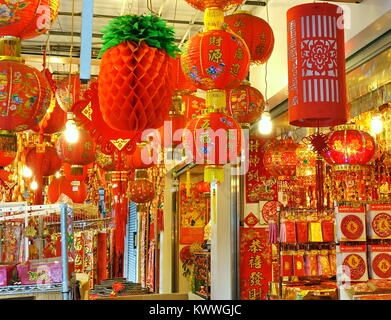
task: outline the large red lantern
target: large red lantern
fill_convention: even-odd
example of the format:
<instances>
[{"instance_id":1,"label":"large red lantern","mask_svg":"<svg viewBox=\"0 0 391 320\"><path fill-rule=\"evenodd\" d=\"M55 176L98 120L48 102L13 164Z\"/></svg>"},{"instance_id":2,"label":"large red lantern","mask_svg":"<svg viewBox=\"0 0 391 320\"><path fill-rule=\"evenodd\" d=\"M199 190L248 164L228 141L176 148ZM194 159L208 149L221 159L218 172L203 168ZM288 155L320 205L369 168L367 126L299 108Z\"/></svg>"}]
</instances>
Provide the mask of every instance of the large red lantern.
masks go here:
<instances>
[{"instance_id":1,"label":"large red lantern","mask_svg":"<svg viewBox=\"0 0 391 320\"><path fill-rule=\"evenodd\" d=\"M87 197L87 189L85 183L81 181L73 181L65 177L61 177L57 179L53 179L48 188L48 199L51 204L57 202L61 194L64 194L70 198L75 203L84 203Z\"/></svg>"},{"instance_id":2,"label":"large red lantern","mask_svg":"<svg viewBox=\"0 0 391 320\"><path fill-rule=\"evenodd\" d=\"M218 8L227 11L235 8L245 1L243 0L186 0L186 2L193 6L195 8L202 11L206 10L208 8Z\"/></svg>"},{"instance_id":3,"label":"large red lantern","mask_svg":"<svg viewBox=\"0 0 391 320\"><path fill-rule=\"evenodd\" d=\"M184 73L198 88L203 90L218 89L228 89L237 87L246 77L248 73L250 55L247 47L243 40L231 33L223 30L212 30L205 32L199 33L190 38L184 47L181 59L181 63Z\"/></svg>"},{"instance_id":4,"label":"large red lantern","mask_svg":"<svg viewBox=\"0 0 391 320\"><path fill-rule=\"evenodd\" d=\"M59 0L0 0L0 8L1 12L0 25L0 36L12 36L24 39L28 39L36 37L48 31L57 16L59 7Z\"/></svg>"},{"instance_id":5,"label":"large red lantern","mask_svg":"<svg viewBox=\"0 0 391 320\"><path fill-rule=\"evenodd\" d=\"M295 176L296 172L297 158L296 151L299 145L290 138L284 139L266 145L263 159L263 163L265 168L267 172L273 176L278 177L283 177L287 179L291 177Z\"/></svg>"},{"instance_id":6,"label":"large red lantern","mask_svg":"<svg viewBox=\"0 0 391 320\"><path fill-rule=\"evenodd\" d=\"M32 170L35 175L50 176L54 174L60 170L62 163L61 159L58 157L57 152L55 148L50 146L43 146L41 147L37 147L33 148L27 153L26 158L26 165Z\"/></svg>"},{"instance_id":7,"label":"large red lantern","mask_svg":"<svg viewBox=\"0 0 391 320\"><path fill-rule=\"evenodd\" d=\"M246 43L249 49L252 63L263 64L269 59L273 51L275 40L272 28L270 26L266 21L261 18L252 15L251 12L243 11L237 11L232 14L225 17L224 21L233 32L241 37Z\"/></svg>"},{"instance_id":8,"label":"large red lantern","mask_svg":"<svg viewBox=\"0 0 391 320\"><path fill-rule=\"evenodd\" d=\"M289 120L292 125L303 127L319 127L332 126L348 122L349 112L346 98L345 57L345 46L343 22L343 9L337 5L326 3L309 3L296 6L288 10L287 16L288 20L288 38L289 112Z\"/></svg>"},{"instance_id":9,"label":"large red lantern","mask_svg":"<svg viewBox=\"0 0 391 320\"><path fill-rule=\"evenodd\" d=\"M143 204L141 203L146 203L152 201L155 195L155 192L153 183L148 180L147 179L147 174L145 170L138 170L136 173L136 180L131 182L129 186L130 200L136 203Z\"/></svg>"},{"instance_id":10,"label":"large red lantern","mask_svg":"<svg viewBox=\"0 0 391 320\"><path fill-rule=\"evenodd\" d=\"M260 117L265 108L265 100L261 92L260 92L255 88L250 86L249 82L244 82L241 86L227 91L227 113L233 117L236 121L242 125L242 127L248 127L252 124L256 122Z\"/></svg>"},{"instance_id":11,"label":"large red lantern","mask_svg":"<svg viewBox=\"0 0 391 320\"><path fill-rule=\"evenodd\" d=\"M87 130L79 129L79 138L77 142L73 143L67 142L64 132L60 137L57 143L57 151L62 161L70 164L77 165L85 165L89 164L95 160L95 155L96 147L95 143Z\"/></svg>"},{"instance_id":12,"label":"large red lantern","mask_svg":"<svg viewBox=\"0 0 391 320\"><path fill-rule=\"evenodd\" d=\"M17 138L15 134L10 134L6 132L1 132L0 130L0 168L3 168L9 165L15 160L17 153Z\"/></svg>"},{"instance_id":13,"label":"large red lantern","mask_svg":"<svg viewBox=\"0 0 391 320\"><path fill-rule=\"evenodd\" d=\"M365 132L353 129L354 126L342 126L335 128L338 130L330 132L329 137L329 142L328 142L330 150L326 153L322 154L328 163L334 165L365 165L371 160L375 153L375 142L372 136Z\"/></svg>"}]
</instances>

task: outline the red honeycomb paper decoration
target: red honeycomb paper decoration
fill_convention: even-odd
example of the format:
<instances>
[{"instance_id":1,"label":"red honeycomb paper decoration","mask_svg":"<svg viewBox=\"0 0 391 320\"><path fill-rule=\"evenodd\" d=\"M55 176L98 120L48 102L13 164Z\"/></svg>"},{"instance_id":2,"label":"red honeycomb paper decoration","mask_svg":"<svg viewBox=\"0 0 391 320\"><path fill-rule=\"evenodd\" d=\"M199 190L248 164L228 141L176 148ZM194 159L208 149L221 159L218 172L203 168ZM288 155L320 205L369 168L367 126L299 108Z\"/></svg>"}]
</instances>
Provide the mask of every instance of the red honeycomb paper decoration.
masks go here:
<instances>
[{"instance_id":1,"label":"red honeycomb paper decoration","mask_svg":"<svg viewBox=\"0 0 391 320\"><path fill-rule=\"evenodd\" d=\"M161 126L170 109L172 93L170 66L169 56L165 51L150 47L143 41L139 44L127 41L107 50L102 56L98 81L99 85L99 103L103 118L110 127L117 130L132 131L141 131L148 128L157 128Z\"/></svg>"}]
</instances>

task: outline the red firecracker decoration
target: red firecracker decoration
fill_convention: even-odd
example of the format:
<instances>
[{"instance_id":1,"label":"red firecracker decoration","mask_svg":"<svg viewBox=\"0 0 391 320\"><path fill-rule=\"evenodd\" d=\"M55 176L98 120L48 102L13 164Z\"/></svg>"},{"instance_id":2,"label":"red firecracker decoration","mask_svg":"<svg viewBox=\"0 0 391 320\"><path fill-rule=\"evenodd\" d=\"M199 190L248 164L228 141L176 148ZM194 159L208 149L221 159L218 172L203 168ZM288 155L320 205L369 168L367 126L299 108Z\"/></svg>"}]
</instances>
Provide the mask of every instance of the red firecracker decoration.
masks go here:
<instances>
[{"instance_id":1,"label":"red firecracker decoration","mask_svg":"<svg viewBox=\"0 0 391 320\"><path fill-rule=\"evenodd\" d=\"M0 36L12 36L24 39L28 39L36 37L47 32L57 16L59 7L59 0L0 0L1 19L0 20Z\"/></svg>"},{"instance_id":2,"label":"red firecracker decoration","mask_svg":"<svg viewBox=\"0 0 391 320\"><path fill-rule=\"evenodd\" d=\"M74 203L83 203L87 197L87 189L85 183L81 181L73 181L65 177L61 177L58 179L53 179L49 186L48 191L48 199L51 204L57 202L61 194L64 194L70 198L71 198Z\"/></svg>"},{"instance_id":3,"label":"red firecracker decoration","mask_svg":"<svg viewBox=\"0 0 391 320\"><path fill-rule=\"evenodd\" d=\"M15 160L17 153L17 138L15 134L11 134L5 133L0 132L0 168L3 168L9 165Z\"/></svg>"},{"instance_id":4,"label":"red firecracker decoration","mask_svg":"<svg viewBox=\"0 0 391 320\"><path fill-rule=\"evenodd\" d=\"M203 11L208 8L212 8L216 7L226 11L233 9L240 5L240 4L244 2L244 0L186 0L187 4L188 3L195 8L199 10Z\"/></svg>"},{"instance_id":5,"label":"red firecracker decoration","mask_svg":"<svg viewBox=\"0 0 391 320\"><path fill-rule=\"evenodd\" d=\"M275 40L272 28L270 26L266 21L261 18L252 15L251 12L241 11L237 11L232 14L225 17L224 21L233 32L241 37L246 43L250 52L250 59L251 63L263 64L267 62L273 52Z\"/></svg>"},{"instance_id":6,"label":"red firecracker decoration","mask_svg":"<svg viewBox=\"0 0 391 320\"><path fill-rule=\"evenodd\" d=\"M328 163L334 165L366 165L372 158L374 156L376 147L375 142L371 135L362 131L350 129L348 127L343 129L330 132L329 137L329 142L328 142L330 150L326 153L322 154Z\"/></svg>"},{"instance_id":7,"label":"red firecracker decoration","mask_svg":"<svg viewBox=\"0 0 391 320\"><path fill-rule=\"evenodd\" d=\"M146 203L153 200L155 193L154 184L147 179L147 174L145 170L141 170L136 172L136 180L130 183L129 188L130 196L130 200L136 203L143 204L141 203Z\"/></svg>"},{"instance_id":8,"label":"red firecracker decoration","mask_svg":"<svg viewBox=\"0 0 391 320\"><path fill-rule=\"evenodd\" d=\"M244 82L241 86L227 91L227 114L232 115L233 118L244 127L248 127L252 124L256 122L260 117L265 108L265 100L261 92L260 92L255 88L250 86L249 82Z\"/></svg>"},{"instance_id":9,"label":"red firecracker decoration","mask_svg":"<svg viewBox=\"0 0 391 320\"><path fill-rule=\"evenodd\" d=\"M26 165L32 170L34 175L49 176L54 174L61 169L62 162L60 158L58 157L57 152L55 148L50 146L44 146L42 147L37 147L33 148L27 153L26 158Z\"/></svg>"},{"instance_id":10,"label":"red firecracker decoration","mask_svg":"<svg viewBox=\"0 0 391 320\"><path fill-rule=\"evenodd\" d=\"M0 106L0 130L15 131L15 132L27 130L33 128L43 117L50 104L51 98L51 93L50 88L43 74L34 68L17 61L11 60L0 60L0 73L2 77L0 81L0 87L1 89L0 98L3 102Z\"/></svg>"},{"instance_id":11,"label":"red firecracker decoration","mask_svg":"<svg viewBox=\"0 0 391 320\"><path fill-rule=\"evenodd\" d=\"M198 88L203 90L218 89L229 89L237 87L246 77L248 73L250 55L247 47L243 40L231 33L223 30L214 30L196 34L188 41L184 47L181 59L181 63L184 73Z\"/></svg>"},{"instance_id":12,"label":"red firecracker decoration","mask_svg":"<svg viewBox=\"0 0 391 320\"><path fill-rule=\"evenodd\" d=\"M95 160L95 154L96 148L95 144L88 131L79 129L79 137L78 141L72 144L72 143L67 142L64 134L61 135L57 143L57 151L62 161L70 164L77 165L87 165Z\"/></svg>"},{"instance_id":13,"label":"red firecracker decoration","mask_svg":"<svg viewBox=\"0 0 391 320\"><path fill-rule=\"evenodd\" d=\"M284 139L269 144L265 147L265 151L263 161L264 166L268 173L275 177L282 176L287 178L295 176L296 172L297 157L296 152L299 145L290 138Z\"/></svg>"},{"instance_id":14,"label":"red firecracker decoration","mask_svg":"<svg viewBox=\"0 0 391 320\"><path fill-rule=\"evenodd\" d=\"M349 115L349 109L346 98L345 55L345 46L343 22L343 9L337 5L326 3L309 3L296 6L288 10L288 37L289 115L290 124L302 127L326 127L347 123Z\"/></svg>"}]
</instances>

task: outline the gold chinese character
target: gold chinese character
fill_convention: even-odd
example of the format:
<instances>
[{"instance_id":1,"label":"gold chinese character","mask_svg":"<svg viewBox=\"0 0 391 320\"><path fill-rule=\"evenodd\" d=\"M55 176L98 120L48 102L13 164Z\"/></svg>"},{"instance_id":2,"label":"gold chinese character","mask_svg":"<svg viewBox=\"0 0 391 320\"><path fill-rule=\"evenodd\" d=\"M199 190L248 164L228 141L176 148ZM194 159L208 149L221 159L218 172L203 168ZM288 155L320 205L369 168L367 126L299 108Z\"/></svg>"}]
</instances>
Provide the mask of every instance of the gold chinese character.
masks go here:
<instances>
[{"instance_id":1,"label":"gold chinese character","mask_svg":"<svg viewBox=\"0 0 391 320\"><path fill-rule=\"evenodd\" d=\"M210 128L210 121L209 119L205 119L201 126L201 129L206 129Z\"/></svg>"},{"instance_id":2,"label":"gold chinese character","mask_svg":"<svg viewBox=\"0 0 391 320\"><path fill-rule=\"evenodd\" d=\"M252 241L249 247L248 251L252 253L256 253L262 251L263 248L261 243L260 240L256 239L257 240L252 240Z\"/></svg>"},{"instance_id":3,"label":"gold chinese character","mask_svg":"<svg viewBox=\"0 0 391 320\"><path fill-rule=\"evenodd\" d=\"M223 53L222 55L221 49L212 49L214 50L209 50L209 61L210 61L217 63L221 63L222 61ZM239 67L240 69L240 66Z\"/></svg>"},{"instance_id":4,"label":"gold chinese character","mask_svg":"<svg viewBox=\"0 0 391 320\"><path fill-rule=\"evenodd\" d=\"M251 256L249 262L249 266L252 268L261 269L262 267L263 261L262 263L261 256L257 255L258 256Z\"/></svg>"},{"instance_id":5,"label":"gold chinese character","mask_svg":"<svg viewBox=\"0 0 391 320\"><path fill-rule=\"evenodd\" d=\"M242 48L240 47L238 47L236 52L235 55L235 59L242 60L244 56L244 52Z\"/></svg>"},{"instance_id":6,"label":"gold chinese character","mask_svg":"<svg viewBox=\"0 0 391 320\"><path fill-rule=\"evenodd\" d=\"M259 142L258 140L250 140L250 152L258 152Z\"/></svg>"},{"instance_id":7,"label":"gold chinese character","mask_svg":"<svg viewBox=\"0 0 391 320\"><path fill-rule=\"evenodd\" d=\"M240 67L241 67L239 63L235 63L233 64L232 64L230 72L232 74L235 76L238 76L238 71L239 73Z\"/></svg>"},{"instance_id":8,"label":"gold chinese character","mask_svg":"<svg viewBox=\"0 0 391 320\"><path fill-rule=\"evenodd\" d=\"M257 166L259 164L260 160L261 159L257 156L253 156L255 157L251 157L249 161L250 161L250 165L253 166Z\"/></svg>"},{"instance_id":9,"label":"gold chinese character","mask_svg":"<svg viewBox=\"0 0 391 320\"><path fill-rule=\"evenodd\" d=\"M212 36L210 39L210 40L209 44L212 45L214 45L220 47L222 43L222 39L223 41L222 37L218 37Z\"/></svg>"},{"instance_id":10,"label":"gold chinese character","mask_svg":"<svg viewBox=\"0 0 391 320\"><path fill-rule=\"evenodd\" d=\"M250 277L250 286L260 286L261 284L261 280L264 280L264 277L262 277L262 273L257 271L258 272L251 272Z\"/></svg>"},{"instance_id":11,"label":"gold chinese character","mask_svg":"<svg viewBox=\"0 0 391 320\"><path fill-rule=\"evenodd\" d=\"M248 174L248 181L250 181L254 180L258 182L260 181L259 173L258 170L254 170L256 171L249 171Z\"/></svg>"},{"instance_id":12,"label":"gold chinese character","mask_svg":"<svg viewBox=\"0 0 391 320\"><path fill-rule=\"evenodd\" d=\"M244 28L245 25L242 20L237 20L234 25L234 27L238 27L236 28L241 27L243 26ZM236 33L238 33L237 31Z\"/></svg>"},{"instance_id":13,"label":"gold chinese character","mask_svg":"<svg viewBox=\"0 0 391 320\"><path fill-rule=\"evenodd\" d=\"M262 291L260 288L258 292L258 290L254 288L254 289L249 290L248 292L248 296L249 300L260 300L261 298Z\"/></svg>"}]
</instances>

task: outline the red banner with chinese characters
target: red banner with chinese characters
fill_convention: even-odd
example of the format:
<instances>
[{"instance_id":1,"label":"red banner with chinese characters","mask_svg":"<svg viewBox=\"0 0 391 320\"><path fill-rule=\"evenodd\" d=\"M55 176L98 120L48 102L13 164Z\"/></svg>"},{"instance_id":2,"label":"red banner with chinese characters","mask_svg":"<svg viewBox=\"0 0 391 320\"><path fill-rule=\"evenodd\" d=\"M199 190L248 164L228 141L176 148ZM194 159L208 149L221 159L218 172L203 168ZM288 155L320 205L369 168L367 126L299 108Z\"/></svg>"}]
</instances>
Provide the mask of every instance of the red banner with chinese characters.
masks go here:
<instances>
[{"instance_id":1,"label":"red banner with chinese characters","mask_svg":"<svg viewBox=\"0 0 391 320\"><path fill-rule=\"evenodd\" d=\"M272 281L272 267L271 246L268 242L268 228L240 228L240 283L241 289L240 300L266 300L266 296L268 291L268 282Z\"/></svg>"},{"instance_id":2,"label":"red banner with chinese characters","mask_svg":"<svg viewBox=\"0 0 391 320\"><path fill-rule=\"evenodd\" d=\"M278 201L277 180L269 174L267 172L263 165L264 146L269 140L254 137L250 137L249 150L249 167L248 171L246 175L246 199L247 203L257 203L262 200L273 200Z\"/></svg>"}]
</instances>

